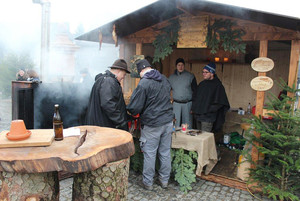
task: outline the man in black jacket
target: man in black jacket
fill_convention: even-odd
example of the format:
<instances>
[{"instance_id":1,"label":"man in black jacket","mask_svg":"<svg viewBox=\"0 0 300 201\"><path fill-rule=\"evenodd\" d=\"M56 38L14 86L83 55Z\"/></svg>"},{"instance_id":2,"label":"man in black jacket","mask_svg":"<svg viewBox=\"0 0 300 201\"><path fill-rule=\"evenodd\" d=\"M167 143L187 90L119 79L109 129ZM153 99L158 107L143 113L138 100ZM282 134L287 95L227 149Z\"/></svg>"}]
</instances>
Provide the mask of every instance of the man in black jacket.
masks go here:
<instances>
[{"instance_id":1,"label":"man in black jacket","mask_svg":"<svg viewBox=\"0 0 300 201\"><path fill-rule=\"evenodd\" d=\"M216 67L215 63L211 62L203 68L202 73L204 80L200 82L197 88L196 93L193 94L192 110L196 119L197 123L197 129L209 132L214 131L218 131L221 127L225 121L225 115L230 107L224 87L221 82L218 78L215 72Z\"/></svg>"},{"instance_id":2,"label":"man in black jacket","mask_svg":"<svg viewBox=\"0 0 300 201\"><path fill-rule=\"evenodd\" d=\"M100 73L95 78L95 82L92 89L90 96L89 103L87 111L86 120L86 125L93 125L105 127L115 128L122 129L128 131L127 114L126 107L120 83L125 77L126 73L130 73L127 68L127 63L122 59L117 59L113 64L104 74Z\"/></svg>"},{"instance_id":3,"label":"man in black jacket","mask_svg":"<svg viewBox=\"0 0 300 201\"><path fill-rule=\"evenodd\" d=\"M137 62L137 69L141 79L137 87L133 92L127 109L132 115L140 114L141 124L141 130L140 145L144 155L143 178L143 187L148 190L153 190L153 178L155 174L155 162L157 151L160 164L159 173L159 181L163 189L167 187L171 169L171 157L170 153L171 147L172 119L173 121L173 110L170 98L171 87L169 82L165 76L161 74L156 70L151 68L151 65L144 59Z\"/></svg>"}]
</instances>

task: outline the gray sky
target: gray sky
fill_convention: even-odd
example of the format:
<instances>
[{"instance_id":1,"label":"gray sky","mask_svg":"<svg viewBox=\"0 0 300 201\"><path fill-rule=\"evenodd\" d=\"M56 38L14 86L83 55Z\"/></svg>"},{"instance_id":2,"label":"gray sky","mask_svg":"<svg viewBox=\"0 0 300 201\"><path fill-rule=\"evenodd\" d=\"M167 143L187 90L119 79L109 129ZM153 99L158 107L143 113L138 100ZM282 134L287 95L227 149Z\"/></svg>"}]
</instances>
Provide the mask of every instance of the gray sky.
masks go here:
<instances>
[{"instance_id":1,"label":"gray sky","mask_svg":"<svg viewBox=\"0 0 300 201\"><path fill-rule=\"evenodd\" d=\"M71 32L75 32L79 24L83 25L86 33L91 30L140 8L152 3L157 0L124 0L106 1L103 3L104 0L50 0L51 4L51 22L68 22L70 25ZM32 3L32 0L0 0L0 42L5 43L8 48L18 50L28 46L28 45L40 40L41 18L41 5ZM279 13L283 15L293 16L300 19L300 12L298 11L300 7L300 0L273 1L269 0L212 0L219 2L238 5L244 7L249 7L256 10L260 10L270 12Z\"/></svg>"},{"instance_id":2,"label":"gray sky","mask_svg":"<svg viewBox=\"0 0 300 201\"><path fill-rule=\"evenodd\" d=\"M270 0L208 0L220 3L233 5L252 9L271 13L274 13L287 16L294 17L300 19L300 11L299 13L300 7L300 1L298 0L276 0L278 1Z\"/></svg>"},{"instance_id":3,"label":"gray sky","mask_svg":"<svg viewBox=\"0 0 300 201\"><path fill-rule=\"evenodd\" d=\"M5 52L29 52L37 65L39 64L40 52L41 28L41 23L42 9L41 5L32 3L32 0L0 0L0 45L5 47ZM151 3L157 0L119 0L115 1L93 0L42 0L43 1L51 1L50 20L51 23L69 23L71 32L74 33L80 24L84 25L84 31L87 32L111 21L134 11Z\"/></svg>"}]
</instances>

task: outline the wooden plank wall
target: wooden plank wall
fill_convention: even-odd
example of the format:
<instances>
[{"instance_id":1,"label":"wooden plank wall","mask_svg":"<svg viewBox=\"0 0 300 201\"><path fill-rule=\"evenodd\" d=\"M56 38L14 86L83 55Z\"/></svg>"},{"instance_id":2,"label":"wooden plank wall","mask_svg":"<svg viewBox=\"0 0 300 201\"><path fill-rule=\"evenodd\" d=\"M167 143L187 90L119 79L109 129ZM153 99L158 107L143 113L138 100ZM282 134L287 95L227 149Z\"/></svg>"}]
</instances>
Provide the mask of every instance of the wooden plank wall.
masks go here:
<instances>
[{"instance_id":1,"label":"wooden plank wall","mask_svg":"<svg viewBox=\"0 0 300 201\"><path fill-rule=\"evenodd\" d=\"M232 108L237 108L241 107L246 110L249 101L253 107L256 102L256 93L250 86L250 82L253 78L257 76L257 72L256 72L251 68L250 64L246 64L241 62L244 56L245 55L237 55L236 60L242 63L227 63L223 65L223 71L221 63L217 64L217 74L219 78L222 82L225 88L230 104ZM268 57L274 60L275 66L272 71L268 72L268 76L272 78L274 81L277 80L281 77L286 81L288 80L289 64L290 50L290 46L283 48L279 46L278 48L268 50ZM175 68L175 62L178 57L182 57L188 62L190 60L195 61L197 58L202 59L207 56L206 49L175 49L172 54L163 60L163 74L167 76L174 72ZM198 84L202 79L202 68L209 62L196 62L191 64L186 62L186 66L185 64L187 70L194 73L196 77ZM274 86L269 91L273 93L277 96L280 91L279 87L274 82ZM148 48L143 48L143 53L145 56L150 55L151 57L152 52L151 48L147 47ZM267 103L267 97L264 102Z\"/></svg>"}]
</instances>

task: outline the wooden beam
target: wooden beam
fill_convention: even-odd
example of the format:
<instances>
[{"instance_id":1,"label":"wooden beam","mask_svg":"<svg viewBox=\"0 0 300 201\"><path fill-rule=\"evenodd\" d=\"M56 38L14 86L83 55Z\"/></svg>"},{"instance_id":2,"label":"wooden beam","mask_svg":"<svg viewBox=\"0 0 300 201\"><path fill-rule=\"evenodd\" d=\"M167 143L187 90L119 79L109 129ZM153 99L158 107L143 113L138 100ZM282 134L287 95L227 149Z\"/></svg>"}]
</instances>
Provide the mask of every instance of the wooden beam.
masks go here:
<instances>
[{"instance_id":1,"label":"wooden beam","mask_svg":"<svg viewBox=\"0 0 300 201\"><path fill-rule=\"evenodd\" d=\"M142 55L142 43L136 43L136 55ZM140 78L135 78L135 87L133 88L136 88L140 80Z\"/></svg>"},{"instance_id":2,"label":"wooden beam","mask_svg":"<svg viewBox=\"0 0 300 201\"><path fill-rule=\"evenodd\" d=\"M278 41L281 40L285 40L300 39L300 37L297 33L290 31L292 32L247 32L242 38L243 41L247 41L264 40L274 40Z\"/></svg>"},{"instance_id":3,"label":"wooden beam","mask_svg":"<svg viewBox=\"0 0 300 201\"><path fill-rule=\"evenodd\" d=\"M256 110L255 115L258 116L263 114L264 97L265 92L261 91L257 91L256 102ZM260 44L259 57L267 57L268 45L268 41L266 40L262 40L264 41L260 41ZM260 72L259 71L258 76L266 76L266 73L264 72Z\"/></svg>"},{"instance_id":4,"label":"wooden beam","mask_svg":"<svg viewBox=\"0 0 300 201\"><path fill-rule=\"evenodd\" d=\"M268 45L268 41L266 40L262 40L261 42L260 40L260 45L259 56L262 57L267 57Z\"/></svg>"},{"instance_id":5,"label":"wooden beam","mask_svg":"<svg viewBox=\"0 0 300 201\"><path fill-rule=\"evenodd\" d=\"M288 84L291 88L295 82L296 85L297 83L298 67L299 63L300 49L300 40L293 40L291 46L290 62L289 69L289 73ZM294 94L288 92L288 96L292 97Z\"/></svg>"},{"instance_id":6,"label":"wooden beam","mask_svg":"<svg viewBox=\"0 0 300 201\"><path fill-rule=\"evenodd\" d=\"M120 44L119 54L119 58L121 59L125 59L125 46L122 42L122 44ZM124 79L123 79L120 84L121 84L122 89L124 92Z\"/></svg>"},{"instance_id":7,"label":"wooden beam","mask_svg":"<svg viewBox=\"0 0 300 201\"><path fill-rule=\"evenodd\" d=\"M235 21L237 24L236 28L241 28L247 32L242 38L243 41L247 41L268 40L268 41L275 40L300 40L300 32L290 30L278 27L276 27L260 23L252 22L250 21L237 19L235 18L212 14L207 12L200 12L195 15L197 16L208 15L212 20L221 18L224 19L229 19ZM155 40L155 36L158 34L157 30L168 25L169 21L164 21L151 27L148 27L135 33L125 37L124 40L131 43L151 43ZM184 6L180 7L180 4L177 5L181 8L179 9L184 9ZM187 9L186 12L191 12L191 9ZM186 14L182 16L189 16L189 14ZM195 32L195 36L199 33ZM191 13L194 14L196 13Z\"/></svg>"},{"instance_id":8,"label":"wooden beam","mask_svg":"<svg viewBox=\"0 0 300 201\"><path fill-rule=\"evenodd\" d=\"M257 116L258 117L263 115L263 111L264 101L265 92L263 91L257 91L256 99L256 103L255 116ZM268 41L266 40L262 40L264 41L260 41L260 45L259 56L262 57L267 57L268 45ZM253 145L252 150L252 154L251 152L252 159L254 162L258 161L259 157L258 150ZM266 73L264 72L260 72L259 71L258 76L266 76ZM259 138L261 134L255 131L254 130L254 135ZM259 145L257 142L256 145Z\"/></svg>"},{"instance_id":9,"label":"wooden beam","mask_svg":"<svg viewBox=\"0 0 300 201\"><path fill-rule=\"evenodd\" d=\"M142 53L142 43L136 43L136 55L141 55Z\"/></svg>"},{"instance_id":10,"label":"wooden beam","mask_svg":"<svg viewBox=\"0 0 300 201\"><path fill-rule=\"evenodd\" d=\"M246 191L247 191L247 186L246 182L237 179L226 177L224 176L211 173L207 175L202 174L200 177L202 179L210 181L221 184L227 186L239 189ZM197 177L199 177L198 175Z\"/></svg>"},{"instance_id":11,"label":"wooden beam","mask_svg":"<svg viewBox=\"0 0 300 201\"><path fill-rule=\"evenodd\" d=\"M123 43L121 45L120 43L119 55L120 60L121 59L125 59L125 44Z\"/></svg>"}]
</instances>

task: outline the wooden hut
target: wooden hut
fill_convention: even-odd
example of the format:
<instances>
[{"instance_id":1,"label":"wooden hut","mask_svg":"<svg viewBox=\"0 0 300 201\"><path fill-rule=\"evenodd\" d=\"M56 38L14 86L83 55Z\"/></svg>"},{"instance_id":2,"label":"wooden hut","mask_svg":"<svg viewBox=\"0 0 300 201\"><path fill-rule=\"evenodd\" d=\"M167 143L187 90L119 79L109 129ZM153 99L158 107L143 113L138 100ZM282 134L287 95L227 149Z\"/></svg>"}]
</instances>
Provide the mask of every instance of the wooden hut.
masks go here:
<instances>
[{"instance_id":1,"label":"wooden hut","mask_svg":"<svg viewBox=\"0 0 300 201\"><path fill-rule=\"evenodd\" d=\"M202 80L202 69L204 65L218 57L217 63L217 73L225 88L232 108L237 108L241 107L246 110L248 104L257 105L256 109L262 114L262 109L264 101L264 93L258 93L250 87L250 81L258 75L251 67L251 61L258 57L267 57L272 59L275 64L273 70L267 73L258 73L261 75L266 75L274 80L278 80L281 76L291 87L293 83L298 82L298 71L300 48L300 19L238 7L206 1L196 0L161 0L147 6L125 16L108 23L78 37L77 40L83 40L99 42L99 34L101 32L103 43L114 43L112 32L116 33L120 50L120 58L124 58L129 64L134 55L143 55L146 57L153 58L155 49L152 43L161 32L162 28L169 26L174 19L178 20L180 25L178 43L172 47L174 51L155 65L162 73L168 77L175 69L175 60L179 57L184 58L186 62L186 69L194 73L198 83ZM246 44L246 53L226 52L220 48L214 55L207 47L205 41L207 30L207 25L221 19L225 20L227 19L235 23L234 29L241 29L245 31L245 35L242 38L242 42ZM123 84L123 88L125 97L129 97L140 79L127 76ZM270 90L274 94L278 95L281 89L275 84ZM225 181L225 179L215 177L211 180Z\"/></svg>"}]
</instances>

